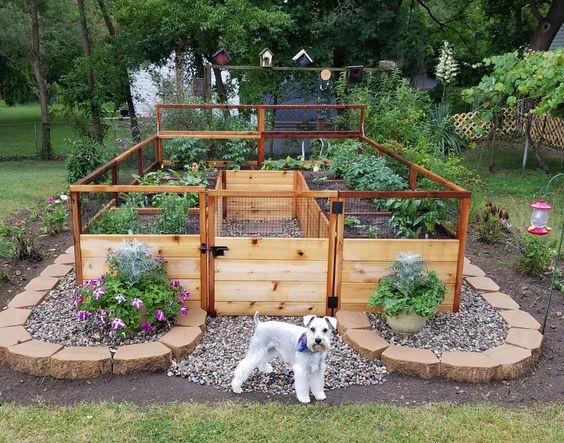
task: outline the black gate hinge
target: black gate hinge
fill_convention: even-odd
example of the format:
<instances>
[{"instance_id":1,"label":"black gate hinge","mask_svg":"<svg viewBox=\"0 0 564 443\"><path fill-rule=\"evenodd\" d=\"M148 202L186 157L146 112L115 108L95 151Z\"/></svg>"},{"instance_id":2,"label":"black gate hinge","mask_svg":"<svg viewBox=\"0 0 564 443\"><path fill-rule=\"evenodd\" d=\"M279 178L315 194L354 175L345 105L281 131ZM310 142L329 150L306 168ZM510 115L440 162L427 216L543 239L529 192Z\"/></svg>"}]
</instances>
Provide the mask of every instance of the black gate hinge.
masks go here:
<instances>
[{"instance_id":1,"label":"black gate hinge","mask_svg":"<svg viewBox=\"0 0 564 443\"><path fill-rule=\"evenodd\" d=\"M338 297L334 296L332 297L328 297L328 308L334 309L338 308Z\"/></svg>"},{"instance_id":2,"label":"black gate hinge","mask_svg":"<svg viewBox=\"0 0 564 443\"><path fill-rule=\"evenodd\" d=\"M343 214L343 202L333 202L332 205L332 213L335 214Z\"/></svg>"}]
</instances>

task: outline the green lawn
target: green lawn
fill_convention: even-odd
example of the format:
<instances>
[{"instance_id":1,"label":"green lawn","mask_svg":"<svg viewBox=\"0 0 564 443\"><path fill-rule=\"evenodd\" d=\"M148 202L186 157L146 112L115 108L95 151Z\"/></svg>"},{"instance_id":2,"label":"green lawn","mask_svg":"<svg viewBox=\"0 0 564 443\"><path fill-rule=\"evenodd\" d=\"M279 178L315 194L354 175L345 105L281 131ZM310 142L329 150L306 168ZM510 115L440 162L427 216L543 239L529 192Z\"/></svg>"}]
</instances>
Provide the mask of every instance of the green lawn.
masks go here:
<instances>
[{"instance_id":1,"label":"green lawn","mask_svg":"<svg viewBox=\"0 0 564 443\"><path fill-rule=\"evenodd\" d=\"M12 212L31 207L51 196L65 190L67 186L65 179L66 172L63 161L46 161L27 160L19 161L0 162L0 223Z\"/></svg>"},{"instance_id":2,"label":"green lawn","mask_svg":"<svg viewBox=\"0 0 564 443\"><path fill-rule=\"evenodd\" d=\"M41 441L72 442L264 442L429 442L549 442L564 441L564 405L559 404L513 409L490 406L454 406L443 404L433 404L410 408L375 404L346 406L258 404L223 403L218 405L188 404L159 405L143 408L128 404L109 403L65 408L38 406L0 406L0 441L36 442Z\"/></svg>"},{"instance_id":3,"label":"green lawn","mask_svg":"<svg viewBox=\"0 0 564 443\"><path fill-rule=\"evenodd\" d=\"M6 106L4 102L0 100L0 156L13 156L17 155L28 156L32 156L37 154L37 147L41 140L41 116L38 104L29 104L10 107ZM73 138L78 135L77 130L60 118L53 118L51 132L53 149L56 155L64 155L64 139L69 138Z\"/></svg>"},{"instance_id":4,"label":"green lawn","mask_svg":"<svg viewBox=\"0 0 564 443\"><path fill-rule=\"evenodd\" d=\"M540 168L536 159L532 153L529 157L527 170L521 170L522 155L522 145L518 143L502 143L496 150L494 160L496 166L493 173L487 170L491 163L491 152L490 148L480 147L465 154L465 164L478 173L486 185L485 189L473 189L473 214L479 206L489 200L509 213L511 222L517 231L521 232L528 223L531 211L529 204L539 198L540 191L547 183L549 178L559 172L564 172L564 151L547 151L544 157L552 173L548 177ZM546 199L555 206L550 215L551 225L558 226L558 221L562 221L564 217L564 177L554 180Z\"/></svg>"}]
</instances>

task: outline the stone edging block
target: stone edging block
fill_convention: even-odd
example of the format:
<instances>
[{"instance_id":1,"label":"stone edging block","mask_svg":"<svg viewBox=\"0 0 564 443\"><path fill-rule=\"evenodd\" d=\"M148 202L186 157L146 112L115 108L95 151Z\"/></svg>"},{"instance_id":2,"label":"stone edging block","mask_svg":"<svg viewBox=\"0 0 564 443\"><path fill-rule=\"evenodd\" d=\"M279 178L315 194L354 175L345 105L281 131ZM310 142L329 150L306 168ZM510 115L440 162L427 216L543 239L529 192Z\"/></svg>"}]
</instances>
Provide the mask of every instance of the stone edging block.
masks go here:
<instances>
[{"instance_id":1,"label":"stone edging block","mask_svg":"<svg viewBox=\"0 0 564 443\"><path fill-rule=\"evenodd\" d=\"M491 292L489 293L482 293L481 295L494 309L499 310L518 310L520 306L509 295L499 292Z\"/></svg>"},{"instance_id":2,"label":"stone edging block","mask_svg":"<svg viewBox=\"0 0 564 443\"><path fill-rule=\"evenodd\" d=\"M55 259L54 264L73 265L75 264L75 260L74 253L65 253L60 255Z\"/></svg>"},{"instance_id":3,"label":"stone edging block","mask_svg":"<svg viewBox=\"0 0 564 443\"><path fill-rule=\"evenodd\" d=\"M495 378L504 380L517 378L525 374L528 370L532 362L532 354L530 350L506 344L501 345L484 351L483 354L498 362L499 364Z\"/></svg>"},{"instance_id":4,"label":"stone edging block","mask_svg":"<svg viewBox=\"0 0 564 443\"><path fill-rule=\"evenodd\" d=\"M506 344L517 346L531 351L533 361L537 361L540 356L540 352L543 336L539 331L530 329L510 328L507 336L505 340Z\"/></svg>"},{"instance_id":5,"label":"stone edging block","mask_svg":"<svg viewBox=\"0 0 564 443\"><path fill-rule=\"evenodd\" d=\"M468 284L474 289L479 292L499 292L500 288L493 280L487 277L465 277Z\"/></svg>"},{"instance_id":6,"label":"stone edging block","mask_svg":"<svg viewBox=\"0 0 564 443\"><path fill-rule=\"evenodd\" d=\"M23 326L13 326L0 329L0 361L5 361L8 347L12 346L31 340L32 338L31 336Z\"/></svg>"},{"instance_id":7,"label":"stone edging block","mask_svg":"<svg viewBox=\"0 0 564 443\"><path fill-rule=\"evenodd\" d=\"M177 361L181 360L184 356L193 352L195 348L201 341L203 336L203 332L199 327L191 326L186 327L180 326L174 326L171 330L161 337L159 341L170 349L174 358Z\"/></svg>"},{"instance_id":8,"label":"stone edging block","mask_svg":"<svg viewBox=\"0 0 564 443\"><path fill-rule=\"evenodd\" d=\"M463 268L463 276L474 277L485 277L486 273L481 269L477 266L469 263L464 263Z\"/></svg>"},{"instance_id":9,"label":"stone edging block","mask_svg":"<svg viewBox=\"0 0 564 443\"><path fill-rule=\"evenodd\" d=\"M484 383L488 382L496 375L499 365L499 363L486 355L478 352L444 352L441 357L440 368L440 374L448 378L458 381L463 381L477 383Z\"/></svg>"},{"instance_id":10,"label":"stone edging block","mask_svg":"<svg viewBox=\"0 0 564 443\"><path fill-rule=\"evenodd\" d=\"M111 353L107 347L100 346L96 347L67 347L51 356L50 361L50 376L62 379L73 379L94 378L106 373L110 373L112 365L111 360Z\"/></svg>"},{"instance_id":11,"label":"stone edging block","mask_svg":"<svg viewBox=\"0 0 564 443\"><path fill-rule=\"evenodd\" d=\"M204 332L207 318L207 312L200 308L190 308L186 316L179 313L175 320L175 326L197 327L201 329L202 332Z\"/></svg>"},{"instance_id":12,"label":"stone edging block","mask_svg":"<svg viewBox=\"0 0 564 443\"><path fill-rule=\"evenodd\" d=\"M430 379L439 375L439 360L432 351L426 349L412 348L401 346L390 345L382 354L382 359L389 373L395 372L414 376L426 379Z\"/></svg>"},{"instance_id":13,"label":"stone edging block","mask_svg":"<svg viewBox=\"0 0 564 443\"><path fill-rule=\"evenodd\" d=\"M336 313L335 317L337 321L337 328L340 335L344 337L348 329L370 329L370 323L368 318L366 314L362 312L340 310Z\"/></svg>"},{"instance_id":14,"label":"stone edging block","mask_svg":"<svg viewBox=\"0 0 564 443\"><path fill-rule=\"evenodd\" d=\"M46 342L35 340L31 340L20 344L8 347L6 354L7 362L12 370L23 372L35 376L46 376L50 375L50 357L63 348L63 346Z\"/></svg>"},{"instance_id":15,"label":"stone edging block","mask_svg":"<svg viewBox=\"0 0 564 443\"><path fill-rule=\"evenodd\" d=\"M343 340L356 351L364 357L370 360L376 360L380 359L383 352L389 347L389 343L383 338L372 330L364 329L348 329L344 335L342 335Z\"/></svg>"},{"instance_id":16,"label":"stone edging block","mask_svg":"<svg viewBox=\"0 0 564 443\"><path fill-rule=\"evenodd\" d=\"M127 345L118 347L113 359L113 373L120 375L144 372L154 372L168 369L172 361L172 352L168 347L158 342L150 342L146 343Z\"/></svg>"},{"instance_id":17,"label":"stone edging block","mask_svg":"<svg viewBox=\"0 0 564 443\"><path fill-rule=\"evenodd\" d=\"M515 328L530 329L539 331L541 327L540 323L532 316L528 313L524 311L518 310L504 310L499 312L503 319L510 327Z\"/></svg>"},{"instance_id":18,"label":"stone edging block","mask_svg":"<svg viewBox=\"0 0 564 443\"><path fill-rule=\"evenodd\" d=\"M53 264L46 267L40 274L40 276L47 277L62 277L67 275L73 268L73 266L69 264Z\"/></svg>"},{"instance_id":19,"label":"stone edging block","mask_svg":"<svg viewBox=\"0 0 564 443\"><path fill-rule=\"evenodd\" d=\"M21 309L9 308L0 312L0 328L12 326L23 326L29 317L31 313L31 309Z\"/></svg>"},{"instance_id":20,"label":"stone edging block","mask_svg":"<svg viewBox=\"0 0 564 443\"><path fill-rule=\"evenodd\" d=\"M25 308L34 307L41 303L41 302L45 297L47 293L44 291L25 291L18 294L8 303L8 307L13 308Z\"/></svg>"},{"instance_id":21,"label":"stone edging block","mask_svg":"<svg viewBox=\"0 0 564 443\"><path fill-rule=\"evenodd\" d=\"M59 283L59 278L51 277L40 276L33 279L23 288L27 291L50 291Z\"/></svg>"}]
</instances>

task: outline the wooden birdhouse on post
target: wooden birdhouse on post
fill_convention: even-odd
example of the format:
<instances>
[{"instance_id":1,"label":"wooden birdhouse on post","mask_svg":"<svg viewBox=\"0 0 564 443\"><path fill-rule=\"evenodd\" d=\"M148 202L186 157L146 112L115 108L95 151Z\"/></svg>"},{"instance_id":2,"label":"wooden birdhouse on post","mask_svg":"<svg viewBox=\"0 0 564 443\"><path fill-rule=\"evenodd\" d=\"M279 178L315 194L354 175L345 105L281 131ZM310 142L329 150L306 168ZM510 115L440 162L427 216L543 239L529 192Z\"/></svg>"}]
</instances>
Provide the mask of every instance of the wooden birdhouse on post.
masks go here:
<instances>
[{"instance_id":1,"label":"wooden birdhouse on post","mask_svg":"<svg viewBox=\"0 0 564 443\"><path fill-rule=\"evenodd\" d=\"M260 66L266 68L271 68L273 65L273 53L267 48L266 48L261 51L259 55L260 59Z\"/></svg>"},{"instance_id":2,"label":"wooden birdhouse on post","mask_svg":"<svg viewBox=\"0 0 564 443\"><path fill-rule=\"evenodd\" d=\"M299 67L305 67L311 63L312 63L312 59L311 58L304 49L301 49L293 58L293 59Z\"/></svg>"},{"instance_id":3,"label":"wooden birdhouse on post","mask_svg":"<svg viewBox=\"0 0 564 443\"><path fill-rule=\"evenodd\" d=\"M228 53L224 48L222 48L213 54L212 57L217 64L222 65L228 62L231 58Z\"/></svg>"},{"instance_id":4,"label":"wooden birdhouse on post","mask_svg":"<svg viewBox=\"0 0 564 443\"><path fill-rule=\"evenodd\" d=\"M361 65L357 66L347 66L346 69L346 75L347 83L351 84L356 83L361 83L363 79L364 75L364 67Z\"/></svg>"}]
</instances>

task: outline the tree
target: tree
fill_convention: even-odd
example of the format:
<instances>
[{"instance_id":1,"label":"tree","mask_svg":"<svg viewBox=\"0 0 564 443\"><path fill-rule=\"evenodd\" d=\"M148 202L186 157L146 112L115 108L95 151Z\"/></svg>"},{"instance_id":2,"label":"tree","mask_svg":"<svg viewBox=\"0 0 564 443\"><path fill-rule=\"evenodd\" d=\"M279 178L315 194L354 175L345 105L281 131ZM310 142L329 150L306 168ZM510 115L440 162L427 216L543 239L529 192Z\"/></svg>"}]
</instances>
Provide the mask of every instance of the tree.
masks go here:
<instances>
[{"instance_id":1,"label":"tree","mask_svg":"<svg viewBox=\"0 0 564 443\"><path fill-rule=\"evenodd\" d=\"M84 0L77 0L77 6L79 14L81 31L82 35L84 56L86 60L86 67L88 90L93 127L93 138L100 143L103 141L103 131L101 121L101 112L95 92L95 87L90 44L89 36L84 5Z\"/></svg>"},{"instance_id":2,"label":"tree","mask_svg":"<svg viewBox=\"0 0 564 443\"><path fill-rule=\"evenodd\" d=\"M478 85L463 92L466 101L473 104L480 113L480 118L487 122L492 122L496 114L506 107L514 107L521 100L526 99L531 109L526 115L525 126L526 138L525 142L523 167L525 167L527 151L530 145L535 152L537 158L544 171L548 173L548 168L540 154L539 141L531 144L531 136L532 114L542 114L546 113L557 116L564 116L564 84L562 80L564 76L564 49L560 48L554 51L542 52L532 52L528 51L522 54L517 51L484 59L484 65L491 69L491 73L483 77Z\"/></svg>"},{"instance_id":3,"label":"tree","mask_svg":"<svg viewBox=\"0 0 564 443\"><path fill-rule=\"evenodd\" d=\"M49 98L47 84L41 64L40 45L39 15L38 10L38 0L29 0L29 7L31 19L31 65L36 81L39 95L42 125L42 140L39 155L40 159L49 160L53 158L53 151L51 143L51 138L48 103Z\"/></svg>"},{"instance_id":4,"label":"tree","mask_svg":"<svg viewBox=\"0 0 564 443\"><path fill-rule=\"evenodd\" d=\"M531 50L545 51L548 50L556 34L564 22L564 0L553 0L550 5L546 15L542 15L535 0L530 0L528 3L534 16L538 22L537 28L530 41L529 46Z\"/></svg>"}]
</instances>

